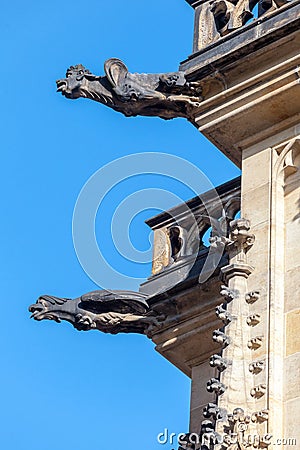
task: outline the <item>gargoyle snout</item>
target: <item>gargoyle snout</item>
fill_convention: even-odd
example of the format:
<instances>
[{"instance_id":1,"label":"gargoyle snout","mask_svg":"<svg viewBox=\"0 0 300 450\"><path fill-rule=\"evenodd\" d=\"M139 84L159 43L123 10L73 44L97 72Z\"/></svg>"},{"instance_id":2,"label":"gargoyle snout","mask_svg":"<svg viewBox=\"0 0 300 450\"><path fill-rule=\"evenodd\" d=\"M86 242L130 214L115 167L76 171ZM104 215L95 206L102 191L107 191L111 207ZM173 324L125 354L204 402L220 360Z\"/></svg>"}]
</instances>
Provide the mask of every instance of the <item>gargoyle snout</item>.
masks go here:
<instances>
[{"instance_id":1,"label":"gargoyle snout","mask_svg":"<svg viewBox=\"0 0 300 450\"><path fill-rule=\"evenodd\" d=\"M45 310L44 306L38 303L34 304L33 304L28 308L30 313L32 313L30 317L30 318L34 318L36 320L41 320L42 313L43 315L45 311Z\"/></svg>"},{"instance_id":2,"label":"gargoyle snout","mask_svg":"<svg viewBox=\"0 0 300 450\"><path fill-rule=\"evenodd\" d=\"M47 295L42 295L44 296L39 297L36 303L31 305L28 310L32 313L31 318L40 321L44 319L54 320L60 323L59 311L63 309L63 305L68 301L68 299L51 296Z\"/></svg>"},{"instance_id":3,"label":"gargoyle snout","mask_svg":"<svg viewBox=\"0 0 300 450\"><path fill-rule=\"evenodd\" d=\"M33 304L29 306L28 310L32 313L36 312L36 311L40 312L45 308L40 304L36 304L38 303L34 304Z\"/></svg>"},{"instance_id":4,"label":"gargoyle snout","mask_svg":"<svg viewBox=\"0 0 300 450\"><path fill-rule=\"evenodd\" d=\"M49 306L51 306L47 300L41 296L42 297L39 297L36 303L29 306L29 312L31 312L32 313L31 318L38 320L41 315L49 309Z\"/></svg>"},{"instance_id":5,"label":"gargoyle snout","mask_svg":"<svg viewBox=\"0 0 300 450\"><path fill-rule=\"evenodd\" d=\"M57 92L63 92L67 87L67 79L58 79L60 80L56 80L57 90Z\"/></svg>"},{"instance_id":6,"label":"gargoyle snout","mask_svg":"<svg viewBox=\"0 0 300 450\"><path fill-rule=\"evenodd\" d=\"M61 92L65 97L72 99L76 99L80 97L80 94L81 80L77 80L76 77L70 76L68 78L62 79L56 81L57 88L57 92Z\"/></svg>"}]
</instances>

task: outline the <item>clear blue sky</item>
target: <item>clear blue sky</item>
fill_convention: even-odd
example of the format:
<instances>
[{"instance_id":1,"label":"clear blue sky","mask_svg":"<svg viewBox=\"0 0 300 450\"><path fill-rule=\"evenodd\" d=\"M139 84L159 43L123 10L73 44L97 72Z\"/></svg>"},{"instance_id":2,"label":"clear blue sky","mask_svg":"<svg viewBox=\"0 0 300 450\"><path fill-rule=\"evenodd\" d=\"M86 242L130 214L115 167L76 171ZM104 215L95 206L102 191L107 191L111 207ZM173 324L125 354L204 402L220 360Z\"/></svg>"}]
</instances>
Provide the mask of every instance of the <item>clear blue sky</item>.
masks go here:
<instances>
[{"instance_id":1,"label":"clear blue sky","mask_svg":"<svg viewBox=\"0 0 300 450\"><path fill-rule=\"evenodd\" d=\"M98 332L77 332L67 323L58 324L46 321L40 323L29 320L28 306L44 293L68 297L74 297L98 288L79 265L72 243L72 215L77 196L87 179L99 168L119 157L139 152L165 152L185 158L199 167L215 186L238 175L239 171L190 124L183 119L166 121L156 118L127 118L97 103L83 99L71 101L56 93L55 79L63 77L68 65L81 63L97 74L103 74L103 62L110 57L120 57L133 72L164 72L177 70L179 62L191 54L194 10L183 0L127 0L102 1L54 0L45 2L17 0L3 3L1 10L1 50L2 72L1 104L2 192L1 249L2 256L1 282L2 303L0 384L1 388L0 448L7 450L120 450L169 450L170 445L161 446L156 443L156 435L165 428L177 433L187 431L190 383L187 377L156 353L152 342L139 335L105 335ZM139 215L133 223L137 244L142 249L147 247L148 232L143 220L148 216L144 213ZM140 188L152 186L160 187L158 179L146 180L137 177L134 183L122 189L123 198ZM112 213L114 206L112 201L106 203L100 214L104 217ZM121 271L126 263L112 254L111 258ZM188 199L189 193L179 186L174 186L183 199ZM139 273L151 270L145 266ZM121 200L119 190L114 197Z\"/></svg>"}]
</instances>

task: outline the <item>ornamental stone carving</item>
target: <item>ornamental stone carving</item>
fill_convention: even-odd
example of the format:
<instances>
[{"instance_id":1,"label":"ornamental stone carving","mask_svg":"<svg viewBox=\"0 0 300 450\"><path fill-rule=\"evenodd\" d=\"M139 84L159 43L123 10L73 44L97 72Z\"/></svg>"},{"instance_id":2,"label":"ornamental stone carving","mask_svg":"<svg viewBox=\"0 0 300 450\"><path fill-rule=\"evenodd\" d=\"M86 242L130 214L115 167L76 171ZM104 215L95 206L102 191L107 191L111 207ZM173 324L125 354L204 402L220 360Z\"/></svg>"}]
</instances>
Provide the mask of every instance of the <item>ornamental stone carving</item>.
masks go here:
<instances>
[{"instance_id":1,"label":"ornamental stone carving","mask_svg":"<svg viewBox=\"0 0 300 450\"><path fill-rule=\"evenodd\" d=\"M205 81L196 82L188 81L183 71L158 74L146 74L130 73L124 63L120 59L112 58L104 63L105 76L94 75L82 65L71 66L66 73L66 78L57 80L57 90L69 99L86 98L96 101L122 113L126 116L157 116L167 120L177 117L191 117L194 109L198 107L202 99L202 92Z\"/></svg>"},{"instance_id":2,"label":"ornamental stone carving","mask_svg":"<svg viewBox=\"0 0 300 450\"><path fill-rule=\"evenodd\" d=\"M223 358L219 355L212 355L210 358L210 365L211 367L215 367L219 372L222 372L228 367L229 363L226 359Z\"/></svg>"},{"instance_id":3,"label":"ornamental stone carving","mask_svg":"<svg viewBox=\"0 0 300 450\"><path fill-rule=\"evenodd\" d=\"M214 428L214 424L209 420L204 420L201 424L200 438L201 442L201 448L210 450L214 450L216 445L220 444L222 442L222 438L220 434L216 432Z\"/></svg>"},{"instance_id":4,"label":"ornamental stone carving","mask_svg":"<svg viewBox=\"0 0 300 450\"><path fill-rule=\"evenodd\" d=\"M272 435L268 434L264 435L252 434L250 427L251 422L257 422L260 415L265 418L267 414L267 410L255 413L251 416L246 414L242 408L236 408L233 413L228 415L228 426L225 426L225 436L224 434L221 450L229 450L264 449L271 445L271 441Z\"/></svg>"},{"instance_id":5,"label":"ornamental stone carving","mask_svg":"<svg viewBox=\"0 0 300 450\"><path fill-rule=\"evenodd\" d=\"M213 422L209 420L204 420L201 424L200 434L194 433L186 433L180 437L180 445L178 450L193 450L197 449L206 450L215 450L215 446L222 443L222 438L220 434L215 431Z\"/></svg>"},{"instance_id":6,"label":"ornamental stone carving","mask_svg":"<svg viewBox=\"0 0 300 450\"><path fill-rule=\"evenodd\" d=\"M32 318L39 321L47 319L61 322L62 320L70 322L76 329L86 331L94 329L107 333L116 334L121 332L126 333L139 333L148 335L161 326L163 317L150 310L149 306L146 300L147 296L140 293L129 291L94 291L75 299L62 298L46 295L40 296L36 303L30 306L29 310L32 314Z\"/></svg>"},{"instance_id":7,"label":"ornamental stone carving","mask_svg":"<svg viewBox=\"0 0 300 450\"><path fill-rule=\"evenodd\" d=\"M254 303L259 300L260 296L260 292L258 291L250 291L252 292L248 292L245 296L245 299L248 304L250 304Z\"/></svg>"},{"instance_id":8,"label":"ornamental stone carving","mask_svg":"<svg viewBox=\"0 0 300 450\"><path fill-rule=\"evenodd\" d=\"M226 411L223 410L213 403L209 403L204 407L203 412L203 416L208 419L211 418L214 420L219 420L225 417L226 415Z\"/></svg>"},{"instance_id":9,"label":"ornamental stone carving","mask_svg":"<svg viewBox=\"0 0 300 450\"><path fill-rule=\"evenodd\" d=\"M228 303L237 298L237 293L230 289L225 285L223 285L222 284L220 293L224 298L224 300Z\"/></svg>"},{"instance_id":10,"label":"ornamental stone carving","mask_svg":"<svg viewBox=\"0 0 300 450\"><path fill-rule=\"evenodd\" d=\"M252 414L251 418L252 422L258 423L262 423L267 421L269 418L269 411L266 409L259 411Z\"/></svg>"},{"instance_id":11,"label":"ornamental stone carving","mask_svg":"<svg viewBox=\"0 0 300 450\"><path fill-rule=\"evenodd\" d=\"M218 396L223 394L227 388L226 386L217 379L215 378L211 378L207 383L207 391L211 393L215 393Z\"/></svg>"},{"instance_id":12,"label":"ornamental stone carving","mask_svg":"<svg viewBox=\"0 0 300 450\"><path fill-rule=\"evenodd\" d=\"M229 240L227 244L227 248L233 246L234 246L241 250L244 250L245 253L251 248L255 241L255 237L250 231L250 221L246 219L237 219L230 222L230 231Z\"/></svg>"},{"instance_id":13,"label":"ornamental stone carving","mask_svg":"<svg viewBox=\"0 0 300 450\"><path fill-rule=\"evenodd\" d=\"M265 384L260 384L256 386L250 391L250 395L254 398L258 399L262 397L266 392L267 388Z\"/></svg>"},{"instance_id":14,"label":"ornamental stone carving","mask_svg":"<svg viewBox=\"0 0 300 450\"><path fill-rule=\"evenodd\" d=\"M227 347L230 343L230 340L228 336L226 336L226 334L219 330L215 330L213 333L213 339L216 343L221 344L223 348Z\"/></svg>"},{"instance_id":15,"label":"ornamental stone carving","mask_svg":"<svg viewBox=\"0 0 300 450\"><path fill-rule=\"evenodd\" d=\"M219 319L226 325L228 325L232 320L232 316L227 310L223 308L223 305L220 305L216 307L216 314Z\"/></svg>"},{"instance_id":16,"label":"ornamental stone carving","mask_svg":"<svg viewBox=\"0 0 300 450\"><path fill-rule=\"evenodd\" d=\"M261 347L262 345L263 340L263 336L258 336L249 340L247 346L248 344L248 348L252 350L255 350Z\"/></svg>"},{"instance_id":17,"label":"ornamental stone carving","mask_svg":"<svg viewBox=\"0 0 300 450\"><path fill-rule=\"evenodd\" d=\"M253 374L255 375L260 373L264 368L264 364L265 365L264 361L255 361L249 365L249 371Z\"/></svg>"},{"instance_id":18,"label":"ornamental stone carving","mask_svg":"<svg viewBox=\"0 0 300 450\"><path fill-rule=\"evenodd\" d=\"M261 319L261 316L258 314L255 314L248 316L246 320L247 324L250 326L255 326L260 323Z\"/></svg>"}]
</instances>

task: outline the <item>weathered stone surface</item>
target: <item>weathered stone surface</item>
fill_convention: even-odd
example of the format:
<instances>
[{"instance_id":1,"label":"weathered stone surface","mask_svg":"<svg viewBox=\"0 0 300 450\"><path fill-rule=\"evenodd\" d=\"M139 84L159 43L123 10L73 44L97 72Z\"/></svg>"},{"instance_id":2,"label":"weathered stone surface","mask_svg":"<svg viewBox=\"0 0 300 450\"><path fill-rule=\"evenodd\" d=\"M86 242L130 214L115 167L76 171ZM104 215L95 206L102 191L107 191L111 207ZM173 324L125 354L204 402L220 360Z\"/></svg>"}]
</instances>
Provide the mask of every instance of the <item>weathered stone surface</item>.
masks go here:
<instances>
[{"instance_id":1,"label":"weathered stone surface","mask_svg":"<svg viewBox=\"0 0 300 450\"><path fill-rule=\"evenodd\" d=\"M299 354L295 353L285 359L285 365L284 370L285 368L284 379L284 401L288 401L295 398L299 396L300 390L300 361Z\"/></svg>"},{"instance_id":2,"label":"weathered stone surface","mask_svg":"<svg viewBox=\"0 0 300 450\"><path fill-rule=\"evenodd\" d=\"M249 254L248 262L256 268L249 278L249 288L260 290L260 299L251 305L253 314L260 314L261 322L253 328L252 340L260 334L264 336L263 345L255 350L257 360L267 361L267 371L263 380L264 369L257 373L253 372L255 379L255 386L266 385L267 389L266 393L256 400L262 410L269 405L269 414L268 425L271 433L280 437L289 435L284 413L286 400L299 396L292 392L295 381L293 370L297 371L299 355L298 331L299 327L298 313L299 306L293 297L299 289L299 280L297 276L299 245L298 237L299 223L297 225L295 202L299 186L294 185L291 192L289 180L299 171L297 138L295 134L297 128L290 127L248 148L243 150L243 159L242 214L250 218L257 242ZM294 356L293 368L285 355ZM286 383L290 383L291 390L288 389ZM257 212L262 211L261 217ZM265 166L265 171L260 169Z\"/></svg>"},{"instance_id":3,"label":"weathered stone surface","mask_svg":"<svg viewBox=\"0 0 300 450\"><path fill-rule=\"evenodd\" d=\"M96 329L106 333L110 333L114 334L122 332L127 333L138 333L147 334L152 330L160 327L160 321L163 317L159 317L150 309L146 299L148 297L140 293L128 291L107 291L104 290L91 292L75 299L60 298L52 296L44 295L39 298L36 303L30 306L29 310L35 320L39 321L47 319L59 322L63 320L70 322L76 329L85 331Z\"/></svg>"},{"instance_id":4,"label":"weathered stone surface","mask_svg":"<svg viewBox=\"0 0 300 450\"><path fill-rule=\"evenodd\" d=\"M300 352L300 311L299 309L290 312L286 314L286 355L288 356L298 352Z\"/></svg>"},{"instance_id":5,"label":"weathered stone surface","mask_svg":"<svg viewBox=\"0 0 300 450\"><path fill-rule=\"evenodd\" d=\"M204 245L203 238L208 229L224 215L226 219L224 233L228 224L240 209L240 179L239 177L188 201L184 204L173 208L146 221L154 232L153 275L147 282L141 285L141 292L152 295L175 285L182 281L195 277L195 281L199 283L199 275L207 262L209 247ZM178 237L181 241L180 250L176 253L176 257L172 256L178 243L176 239L170 239L170 233L175 227L180 231ZM209 266L205 270L210 271ZM215 262L212 257L212 264Z\"/></svg>"},{"instance_id":6,"label":"weathered stone surface","mask_svg":"<svg viewBox=\"0 0 300 450\"><path fill-rule=\"evenodd\" d=\"M241 167L242 151L281 131L299 124L300 110L299 94L300 34L300 1L292 2L280 9L269 14L262 20L255 21L236 31L229 34L200 52L194 54L180 65L180 69L184 71L189 79L194 80L218 76L223 79L223 85L215 85L203 95L204 99L199 106L192 122L203 134L237 165ZM294 135L299 134L300 130L294 129ZM287 138L292 137L288 133Z\"/></svg>"},{"instance_id":7,"label":"weathered stone surface","mask_svg":"<svg viewBox=\"0 0 300 450\"><path fill-rule=\"evenodd\" d=\"M258 17L261 21L269 12L274 12L283 6L289 3L289 0L255 0L252 2L245 0L240 0L235 2L220 0L205 0L201 1L197 0L186 0L195 10L194 53L216 42L222 37L239 29L245 25L248 21L254 17L253 10L258 4Z\"/></svg>"},{"instance_id":8,"label":"weathered stone surface","mask_svg":"<svg viewBox=\"0 0 300 450\"><path fill-rule=\"evenodd\" d=\"M76 99L80 97L87 98L104 104L128 116L142 115L147 116L158 116L164 119L170 119L176 117L189 117L194 109L202 100L202 83L187 80L183 71L161 74L143 74L129 73L127 68L121 60L113 58L105 62L104 68L106 76L100 76L94 75L82 65L71 66L67 71L66 78L57 81L57 90L69 99Z\"/></svg>"},{"instance_id":9,"label":"weathered stone surface","mask_svg":"<svg viewBox=\"0 0 300 450\"><path fill-rule=\"evenodd\" d=\"M217 189L221 202L210 214L205 213L206 203L196 198L187 203L193 217L183 211L182 205L172 211L153 218L147 222L155 232L153 274L141 287L143 294L133 293L99 292L74 300L43 296L30 309L36 319L68 320L78 329L98 329L105 332L132 332L145 333L155 341L157 351L192 378L191 431L212 434L215 425L202 419L216 420L216 428L228 438L223 447L229 449L243 448L249 432L260 436L259 444L253 448L267 448L270 444L269 430L280 438L299 435L299 393L297 379L300 352L298 291L299 251L299 229L300 109L299 92L300 1L259 1L259 10L268 13L256 21L245 25L256 2L244 2L187 0L196 10L195 53L180 66L179 72L164 74L131 74L120 60L112 59L105 63L105 77L93 75L82 66L73 66L68 70L66 79L58 81L58 89L68 98L88 97L127 115L154 115L164 118L185 117L238 166L242 166L242 219L233 220L239 208L238 186ZM221 257L206 268L211 249L221 250ZM204 246L202 239L211 225L210 249ZM198 275L203 273L210 273L203 282ZM232 436L238 437L237 444L229 442Z\"/></svg>"}]
</instances>

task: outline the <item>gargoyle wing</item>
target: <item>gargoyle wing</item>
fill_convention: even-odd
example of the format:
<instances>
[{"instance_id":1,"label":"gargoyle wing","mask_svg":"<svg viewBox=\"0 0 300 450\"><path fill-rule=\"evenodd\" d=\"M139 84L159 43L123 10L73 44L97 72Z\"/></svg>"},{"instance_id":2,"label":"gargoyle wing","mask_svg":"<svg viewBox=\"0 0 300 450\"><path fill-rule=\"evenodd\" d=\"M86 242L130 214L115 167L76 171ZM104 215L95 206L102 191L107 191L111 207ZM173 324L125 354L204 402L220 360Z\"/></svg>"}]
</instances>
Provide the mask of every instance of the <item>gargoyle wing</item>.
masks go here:
<instances>
[{"instance_id":1,"label":"gargoyle wing","mask_svg":"<svg viewBox=\"0 0 300 450\"><path fill-rule=\"evenodd\" d=\"M94 291L83 295L80 299L80 308L87 310L96 314L99 314L107 312L115 312L124 314L128 313L145 315L149 309L149 306L146 300L147 296L138 292L130 291L122 291L116 290L114 291L100 290L98 291Z\"/></svg>"},{"instance_id":2,"label":"gargoyle wing","mask_svg":"<svg viewBox=\"0 0 300 450\"><path fill-rule=\"evenodd\" d=\"M123 84L125 78L128 73L128 70L125 64L120 60L116 58L111 58L105 62L104 67L106 75L110 83L113 88L116 88Z\"/></svg>"}]
</instances>

